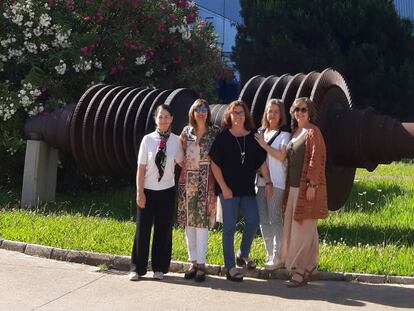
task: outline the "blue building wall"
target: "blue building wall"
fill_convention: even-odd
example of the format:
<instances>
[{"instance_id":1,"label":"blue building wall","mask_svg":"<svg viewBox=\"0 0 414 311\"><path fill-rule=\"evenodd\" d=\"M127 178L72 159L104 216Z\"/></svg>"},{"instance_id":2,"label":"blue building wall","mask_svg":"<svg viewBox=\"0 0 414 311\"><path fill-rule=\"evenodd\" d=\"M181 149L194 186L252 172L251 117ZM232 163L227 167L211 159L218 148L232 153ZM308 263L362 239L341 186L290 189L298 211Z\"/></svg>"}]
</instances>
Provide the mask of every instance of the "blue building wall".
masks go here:
<instances>
[{"instance_id":1,"label":"blue building wall","mask_svg":"<svg viewBox=\"0 0 414 311\"><path fill-rule=\"evenodd\" d=\"M407 18L413 21L414 21L414 1L412 0L394 0L394 3L397 11L401 17Z\"/></svg>"}]
</instances>

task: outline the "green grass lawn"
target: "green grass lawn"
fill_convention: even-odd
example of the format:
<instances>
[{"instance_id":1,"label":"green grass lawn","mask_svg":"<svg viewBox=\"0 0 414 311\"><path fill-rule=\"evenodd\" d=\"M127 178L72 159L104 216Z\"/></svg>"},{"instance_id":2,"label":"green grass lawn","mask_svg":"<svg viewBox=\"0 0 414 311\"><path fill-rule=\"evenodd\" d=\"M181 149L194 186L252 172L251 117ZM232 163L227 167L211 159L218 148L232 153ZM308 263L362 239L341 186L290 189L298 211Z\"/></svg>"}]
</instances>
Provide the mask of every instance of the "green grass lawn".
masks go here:
<instances>
[{"instance_id":1,"label":"green grass lawn","mask_svg":"<svg viewBox=\"0 0 414 311\"><path fill-rule=\"evenodd\" d=\"M320 270L414 276L414 164L404 163L394 163L387 166L381 165L372 173L362 170L358 170L352 193L344 207L336 212L331 212L329 218L319 223L320 245ZM85 194L79 197L58 196L57 201L29 210L20 209L18 204L20 192L0 188L0 237L7 239L47 245L56 247L124 255L130 254L135 227L133 220L135 212L135 194L132 188L128 189ZM223 264L220 230L210 232L207 259L209 263ZM173 230L173 260L187 261L184 231L178 227ZM251 257L260 265L264 265L265 251L259 234L253 242ZM238 231L236 235L236 246L240 241L241 235Z\"/></svg>"}]
</instances>

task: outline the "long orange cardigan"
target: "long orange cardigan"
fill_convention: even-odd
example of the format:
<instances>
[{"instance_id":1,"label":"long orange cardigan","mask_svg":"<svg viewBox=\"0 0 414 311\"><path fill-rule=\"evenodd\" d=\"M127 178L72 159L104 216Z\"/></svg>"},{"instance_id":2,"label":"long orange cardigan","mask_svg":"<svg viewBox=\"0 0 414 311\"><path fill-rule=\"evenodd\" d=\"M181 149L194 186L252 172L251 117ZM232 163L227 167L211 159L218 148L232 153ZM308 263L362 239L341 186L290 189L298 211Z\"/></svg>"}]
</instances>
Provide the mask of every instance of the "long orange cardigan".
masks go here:
<instances>
[{"instance_id":1,"label":"long orange cardigan","mask_svg":"<svg viewBox=\"0 0 414 311\"><path fill-rule=\"evenodd\" d=\"M312 125L306 134L305 151L303 166L299 186L299 192L296 209L295 210L294 219L298 221L305 219L322 219L328 217L328 210L325 169L326 157L326 149L324 140L322 134L317 126ZM317 185L315 197L311 202L306 199L307 182ZM285 192L285 205L289 194L289 188L287 185Z\"/></svg>"}]
</instances>

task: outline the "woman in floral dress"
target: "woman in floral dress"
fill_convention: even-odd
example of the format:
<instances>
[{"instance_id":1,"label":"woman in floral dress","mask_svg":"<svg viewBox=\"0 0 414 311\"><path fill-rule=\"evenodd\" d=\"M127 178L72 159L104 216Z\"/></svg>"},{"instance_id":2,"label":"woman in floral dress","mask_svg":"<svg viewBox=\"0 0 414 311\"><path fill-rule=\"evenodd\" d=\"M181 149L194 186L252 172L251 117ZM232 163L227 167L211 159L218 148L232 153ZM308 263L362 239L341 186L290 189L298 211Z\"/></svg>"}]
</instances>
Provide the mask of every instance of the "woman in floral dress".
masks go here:
<instances>
[{"instance_id":1,"label":"woman in floral dress","mask_svg":"<svg viewBox=\"0 0 414 311\"><path fill-rule=\"evenodd\" d=\"M219 127L211 124L211 114L208 103L204 100L198 98L191 107L189 111L189 125L184 128L180 137L185 154L185 159L179 180L178 223L185 226L186 241L189 258L192 264L189 270L185 274L185 279L190 279L194 278L196 282L201 282L205 280L205 264L209 227L214 224L215 217L216 197L214 193L214 178L210 169L211 161L209 155L210 148L216 136L220 131Z\"/></svg>"}]
</instances>

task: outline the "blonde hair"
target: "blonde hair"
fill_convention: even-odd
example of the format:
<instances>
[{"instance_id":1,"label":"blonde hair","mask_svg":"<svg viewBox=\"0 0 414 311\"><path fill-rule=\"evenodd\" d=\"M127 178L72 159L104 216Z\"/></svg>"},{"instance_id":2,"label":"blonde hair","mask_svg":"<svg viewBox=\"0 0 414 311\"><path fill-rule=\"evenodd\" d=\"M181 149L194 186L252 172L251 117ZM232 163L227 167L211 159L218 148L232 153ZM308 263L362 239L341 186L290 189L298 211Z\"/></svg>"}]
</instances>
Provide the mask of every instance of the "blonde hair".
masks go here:
<instances>
[{"instance_id":1,"label":"blonde hair","mask_svg":"<svg viewBox=\"0 0 414 311\"><path fill-rule=\"evenodd\" d=\"M283 101L279 99L270 99L266 104L262 118L261 123L262 128L268 128L269 126L270 125L266 115L271 106L274 105L278 106L280 115L278 123L278 128L279 128L286 124L286 117L284 105Z\"/></svg>"}]
</instances>

